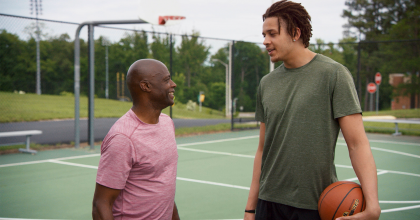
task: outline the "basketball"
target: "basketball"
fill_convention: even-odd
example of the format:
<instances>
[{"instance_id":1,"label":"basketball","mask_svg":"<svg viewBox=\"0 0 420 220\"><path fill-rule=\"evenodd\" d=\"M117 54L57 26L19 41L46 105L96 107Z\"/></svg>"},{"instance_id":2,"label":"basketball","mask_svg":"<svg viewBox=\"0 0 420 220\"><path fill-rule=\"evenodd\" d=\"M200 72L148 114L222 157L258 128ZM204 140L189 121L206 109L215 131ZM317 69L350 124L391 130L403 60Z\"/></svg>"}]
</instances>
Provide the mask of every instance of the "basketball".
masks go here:
<instances>
[{"instance_id":1,"label":"basketball","mask_svg":"<svg viewBox=\"0 0 420 220\"><path fill-rule=\"evenodd\" d=\"M350 216L360 212L364 211L366 206L361 186L355 182L347 181L338 181L328 186L322 193L318 202L318 211L320 216L322 220L333 220L339 217L344 216Z\"/></svg>"}]
</instances>

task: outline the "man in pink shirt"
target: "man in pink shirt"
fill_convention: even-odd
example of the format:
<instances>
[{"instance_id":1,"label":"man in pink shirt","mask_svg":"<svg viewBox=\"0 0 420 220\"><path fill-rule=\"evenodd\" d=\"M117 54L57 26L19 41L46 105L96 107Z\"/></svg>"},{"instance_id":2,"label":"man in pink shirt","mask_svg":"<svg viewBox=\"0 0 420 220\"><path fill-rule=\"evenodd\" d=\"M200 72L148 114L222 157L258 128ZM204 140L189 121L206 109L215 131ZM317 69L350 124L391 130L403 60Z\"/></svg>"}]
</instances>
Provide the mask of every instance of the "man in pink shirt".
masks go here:
<instances>
[{"instance_id":1,"label":"man in pink shirt","mask_svg":"<svg viewBox=\"0 0 420 220\"><path fill-rule=\"evenodd\" d=\"M160 111L173 104L175 83L171 79L170 74L164 64L156 60L142 59L132 64L127 74L127 84L133 99L133 107L114 124L103 141L101 148L101 154L96 181L96 187L94 195L92 215L94 219L179 219L177 208L174 201L177 163L178 157L173 123L172 119Z\"/></svg>"}]
</instances>

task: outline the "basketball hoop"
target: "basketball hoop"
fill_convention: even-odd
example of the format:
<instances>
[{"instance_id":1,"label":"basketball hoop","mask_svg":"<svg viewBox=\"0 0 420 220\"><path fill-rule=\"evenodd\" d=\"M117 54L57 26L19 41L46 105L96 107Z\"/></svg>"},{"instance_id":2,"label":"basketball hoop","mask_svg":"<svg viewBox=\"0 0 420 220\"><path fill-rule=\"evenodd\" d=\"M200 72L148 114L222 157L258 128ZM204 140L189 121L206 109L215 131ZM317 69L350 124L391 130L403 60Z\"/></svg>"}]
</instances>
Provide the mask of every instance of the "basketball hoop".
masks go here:
<instances>
[{"instance_id":1,"label":"basketball hoop","mask_svg":"<svg viewBox=\"0 0 420 220\"><path fill-rule=\"evenodd\" d=\"M158 24L161 25L165 25L168 20L182 20L186 18L187 17L181 16L159 16L158 19Z\"/></svg>"}]
</instances>

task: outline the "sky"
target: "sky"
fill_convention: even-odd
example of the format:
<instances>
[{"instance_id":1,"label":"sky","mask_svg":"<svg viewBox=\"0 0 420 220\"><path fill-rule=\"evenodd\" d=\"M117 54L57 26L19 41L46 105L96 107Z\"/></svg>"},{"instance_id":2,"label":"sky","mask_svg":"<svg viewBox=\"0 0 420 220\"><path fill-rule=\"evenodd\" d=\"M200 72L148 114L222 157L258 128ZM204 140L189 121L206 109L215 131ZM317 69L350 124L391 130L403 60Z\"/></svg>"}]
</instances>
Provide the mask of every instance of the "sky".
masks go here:
<instances>
[{"instance_id":1,"label":"sky","mask_svg":"<svg viewBox=\"0 0 420 220\"><path fill-rule=\"evenodd\" d=\"M170 13L182 15L186 17L184 21L165 27L147 24L137 25L129 25L124 27L150 31L154 30L164 32L168 31L179 34L191 34L192 30L198 31L201 36L255 42L263 42L261 33L262 27L262 15L268 7L272 4L272 0L147 0L120 0L116 1L104 0L42 0L43 13L40 18L80 23L86 21L119 20L150 19L157 16L161 13ZM338 42L342 37L343 27L346 21L341 15L345 7L345 0L295 0L303 5L312 17L313 36L309 42L314 43L317 37L327 42ZM0 0L0 13L24 16L35 16L30 14L30 0ZM68 34L73 37L74 33ZM95 33L95 38L99 36Z\"/></svg>"}]
</instances>

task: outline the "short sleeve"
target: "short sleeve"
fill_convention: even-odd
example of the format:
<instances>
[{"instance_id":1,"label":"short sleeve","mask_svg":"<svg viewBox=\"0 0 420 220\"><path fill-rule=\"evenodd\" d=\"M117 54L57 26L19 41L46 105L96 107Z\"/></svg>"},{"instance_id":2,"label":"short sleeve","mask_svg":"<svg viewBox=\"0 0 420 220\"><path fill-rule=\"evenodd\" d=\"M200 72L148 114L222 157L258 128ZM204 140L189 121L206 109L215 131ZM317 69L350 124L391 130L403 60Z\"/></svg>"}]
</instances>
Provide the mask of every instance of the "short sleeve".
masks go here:
<instances>
[{"instance_id":1,"label":"short sleeve","mask_svg":"<svg viewBox=\"0 0 420 220\"><path fill-rule=\"evenodd\" d=\"M261 82L260 84L257 91L256 103L256 107L255 118L256 120L261 122L266 123L264 109L262 103L262 96L261 92L262 88Z\"/></svg>"},{"instance_id":2,"label":"short sleeve","mask_svg":"<svg viewBox=\"0 0 420 220\"><path fill-rule=\"evenodd\" d=\"M339 66L336 73L336 78L332 98L333 113L335 119L345 116L358 113L362 113L359 101L355 87L353 79L349 71L344 66L340 65Z\"/></svg>"},{"instance_id":3,"label":"short sleeve","mask_svg":"<svg viewBox=\"0 0 420 220\"><path fill-rule=\"evenodd\" d=\"M98 168L96 182L101 185L111 188L116 189L123 189L125 185L134 161L134 155L135 155L131 140L126 136L121 134L117 134L105 139L101 147L101 156Z\"/></svg>"}]
</instances>

